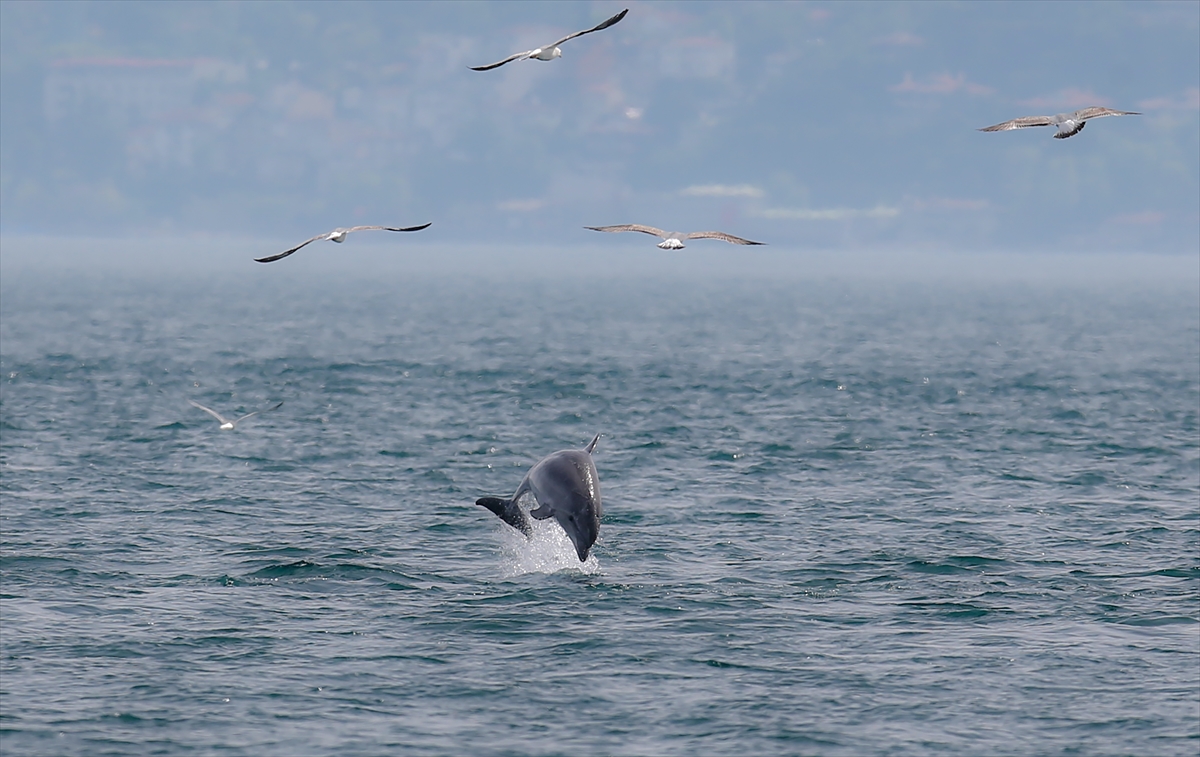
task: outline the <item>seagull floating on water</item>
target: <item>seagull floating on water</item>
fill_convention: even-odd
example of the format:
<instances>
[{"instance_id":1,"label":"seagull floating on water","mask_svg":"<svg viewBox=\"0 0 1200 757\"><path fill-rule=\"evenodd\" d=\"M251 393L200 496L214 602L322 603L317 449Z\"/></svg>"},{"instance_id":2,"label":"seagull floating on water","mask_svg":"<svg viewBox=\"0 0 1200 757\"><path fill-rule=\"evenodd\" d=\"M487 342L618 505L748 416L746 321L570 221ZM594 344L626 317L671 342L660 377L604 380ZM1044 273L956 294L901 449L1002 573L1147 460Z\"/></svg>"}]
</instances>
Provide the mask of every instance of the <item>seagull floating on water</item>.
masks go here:
<instances>
[{"instance_id":1,"label":"seagull floating on water","mask_svg":"<svg viewBox=\"0 0 1200 757\"><path fill-rule=\"evenodd\" d=\"M279 254L254 260L257 262L264 263L274 262L288 256L314 241L327 240L339 243L343 242L349 233L364 230L381 230L395 232L407 232L418 231L429 227L432 223L428 223L419 226L400 228L377 226L358 226L347 228L337 228L330 232L315 236L296 246Z\"/></svg>"},{"instance_id":2,"label":"seagull floating on water","mask_svg":"<svg viewBox=\"0 0 1200 757\"><path fill-rule=\"evenodd\" d=\"M563 56L559 46L570 40L583 35L605 29L619 22L628 12L627 8L611 18L592 28L571 34L549 45L523 52L514 54L498 62L489 65L477 67L470 67L471 70L482 71L490 70L499 67L515 60L537 59L543 61L548 61Z\"/></svg>"},{"instance_id":3,"label":"seagull floating on water","mask_svg":"<svg viewBox=\"0 0 1200 757\"><path fill-rule=\"evenodd\" d=\"M220 430L233 430L238 423L252 416L263 412L267 412L279 408L283 403L282 401L264 410L256 411L247 414L240 417L235 420L230 420L213 410L194 401L189 399L190 404L212 415L221 425L219 426Z\"/></svg>"},{"instance_id":4,"label":"seagull floating on water","mask_svg":"<svg viewBox=\"0 0 1200 757\"><path fill-rule=\"evenodd\" d=\"M1053 137L1057 139L1064 139L1072 136L1083 130L1087 120L1107 116L1141 115L1141 113L1121 111L1103 107L1088 107L1069 113L1058 114L1051 116L1029 116L1015 119L991 126L978 129L983 132L1001 131L1040 126L1057 126L1057 131Z\"/></svg>"},{"instance_id":5,"label":"seagull floating on water","mask_svg":"<svg viewBox=\"0 0 1200 757\"><path fill-rule=\"evenodd\" d=\"M761 245L765 243L751 241L718 231L706 231L685 233L681 232L666 232L657 228L638 224L619 225L598 227L583 227L587 229L602 232L616 232L635 231L659 237L663 239L657 246L663 249L681 249L685 247L683 240L710 238L717 239L733 244L742 245Z\"/></svg>"}]
</instances>

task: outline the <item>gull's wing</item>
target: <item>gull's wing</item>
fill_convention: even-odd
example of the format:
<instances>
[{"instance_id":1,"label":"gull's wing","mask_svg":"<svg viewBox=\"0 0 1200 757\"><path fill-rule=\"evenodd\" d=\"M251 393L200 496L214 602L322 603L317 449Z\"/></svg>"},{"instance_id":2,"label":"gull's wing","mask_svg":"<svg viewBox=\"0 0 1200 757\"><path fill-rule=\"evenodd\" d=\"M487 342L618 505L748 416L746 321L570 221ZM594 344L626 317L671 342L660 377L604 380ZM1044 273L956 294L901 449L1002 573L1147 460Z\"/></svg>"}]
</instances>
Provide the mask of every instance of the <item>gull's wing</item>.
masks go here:
<instances>
[{"instance_id":1,"label":"gull's wing","mask_svg":"<svg viewBox=\"0 0 1200 757\"><path fill-rule=\"evenodd\" d=\"M484 71L493 69L499 67L515 60L530 57L534 50L527 51L514 54L500 61L489 65L477 67L468 67L472 70L479 71Z\"/></svg>"},{"instance_id":2,"label":"gull's wing","mask_svg":"<svg viewBox=\"0 0 1200 757\"><path fill-rule=\"evenodd\" d=\"M229 423L230 421L215 411L190 399L187 401L192 405L208 413L221 423Z\"/></svg>"},{"instance_id":3,"label":"gull's wing","mask_svg":"<svg viewBox=\"0 0 1200 757\"><path fill-rule=\"evenodd\" d=\"M599 227L583 227L586 229L604 232L617 232L634 231L652 235L665 239L668 233L656 228L638 224L627 224L623 225L619 225Z\"/></svg>"},{"instance_id":4,"label":"gull's wing","mask_svg":"<svg viewBox=\"0 0 1200 757\"><path fill-rule=\"evenodd\" d=\"M698 239L707 238L718 239L732 244L743 245L763 245L763 243L748 240L717 231L703 231L701 232L691 232L686 235L686 239Z\"/></svg>"},{"instance_id":5,"label":"gull's wing","mask_svg":"<svg viewBox=\"0 0 1200 757\"><path fill-rule=\"evenodd\" d=\"M275 405L266 409L252 412L242 416L233 422L235 425L248 418L254 415L274 410L283 405L282 401Z\"/></svg>"},{"instance_id":6,"label":"gull's wing","mask_svg":"<svg viewBox=\"0 0 1200 757\"><path fill-rule=\"evenodd\" d=\"M1108 116L1141 115L1139 112L1129 112L1116 110L1104 107L1088 107L1077 111L1072 114L1073 119L1081 121L1101 117Z\"/></svg>"},{"instance_id":7,"label":"gull's wing","mask_svg":"<svg viewBox=\"0 0 1200 757\"><path fill-rule=\"evenodd\" d=\"M255 259L256 262L265 263L274 262L290 255L312 242L330 238L334 232L327 233L318 235L291 249L279 254L259 259ZM431 223L418 226L397 228L372 225L366 226L357 226L345 229L343 230L347 233L364 230L385 230L395 232L405 232L418 231L429 227Z\"/></svg>"},{"instance_id":8,"label":"gull's wing","mask_svg":"<svg viewBox=\"0 0 1200 757\"><path fill-rule=\"evenodd\" d=\"M550 45L542 49L552 49L574 38L590 33L605 29L621 21L628 12L627 8L593 28L574 33L567 36Z\"/></svg>"},{"instance_id":9,"label":"gull's wing","mask_svg":"<svg viewBox=\"0 0 1200 757\"><path fill-rule=\"evenodd\" d=\"M370 225L372 226L357 226L346 229L347 233L364 230L384 230L394 232L407 232L418 231L429 227L432 223L428 223L419 226L398 228Z\"/></svg>"},{"instance_id":10,"label":"gull's wing","mask_svg":"<svg viewBox=\"0 0 1200 757\"><path fill-rule=\"evenodd\" d=\"M1029 116L1015 119L991 126L978 129L980 131L1000 131L1039 126L1049 126L1055 124L1050 116Z\"/></svg>"},{"instance_id":11,"label":"gull's wing","mask_svg":"<svg viewBox=\"0 0 1200 757\"><path fill-rule=\"evenodd\" d=\"M329 233L325 233L313 237L309 239L297 246L278 254L259 259L255 259L255 262L266 263L277 261L290 255L307 245L315 241L329 238Z\"/></svg>"},{"instance_id":12,"label":"gull's wing","mask_svg":"<svg viewBox=\"0 0 1200 757\"><path fill-rule=\"evenodd\" d=\"M596 26L589 29L573 33L545 47L514 54L500 61L489 65L477 67L470 67L471 70L482 71L490 70L499 67L515 60L528 58L540 50L550 50L574 38L593 32L605 29L619 22L628 12L628 8Z\"/></svg>"}]
</instances>

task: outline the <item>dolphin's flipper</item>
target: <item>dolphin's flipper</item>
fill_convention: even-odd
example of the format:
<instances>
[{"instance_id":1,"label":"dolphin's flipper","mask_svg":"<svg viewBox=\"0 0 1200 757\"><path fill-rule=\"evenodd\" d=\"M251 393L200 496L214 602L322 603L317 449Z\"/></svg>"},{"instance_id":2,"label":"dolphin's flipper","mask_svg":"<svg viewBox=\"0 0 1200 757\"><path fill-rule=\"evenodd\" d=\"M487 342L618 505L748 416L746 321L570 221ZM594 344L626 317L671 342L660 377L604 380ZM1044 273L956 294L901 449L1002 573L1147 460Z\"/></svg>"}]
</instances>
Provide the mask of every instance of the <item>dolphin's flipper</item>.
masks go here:
<instances>
[{"instance_id":1,"label":"dolphin's flipper","mask_svg":"<svg viewBox=\"0 0 1200 757\"><path fill-rule=\"evenodd\" d=\"M585 451L590 455L594 450L600 438L600 434L597 434L591 442L586 446Z\"/></svg>"},{"instance_id":2,"label":"dolphin's flipper","mask_svg":"<svg viewBox=\"0 0 1200 757\"><path fill-rule=\"evenodd\" d=\"M543 504L530 512L529 515L538 520L543 520L551 517L555 514L553 510L548 504Z\"/></svg>"},{"instance_id":3,"label":"dolphin's flipper","mask_svg":"<svg viewBox=\"0 0 1200 757\"><path fill-rule=\"evenodd\" d=\"M485 497L477 500L476 504L487 508L509 525L521 532L529 538L533 536L532 528L522 509L517 504L516 498L511 500L493 497Z\"/></svg>"}]
</instances>

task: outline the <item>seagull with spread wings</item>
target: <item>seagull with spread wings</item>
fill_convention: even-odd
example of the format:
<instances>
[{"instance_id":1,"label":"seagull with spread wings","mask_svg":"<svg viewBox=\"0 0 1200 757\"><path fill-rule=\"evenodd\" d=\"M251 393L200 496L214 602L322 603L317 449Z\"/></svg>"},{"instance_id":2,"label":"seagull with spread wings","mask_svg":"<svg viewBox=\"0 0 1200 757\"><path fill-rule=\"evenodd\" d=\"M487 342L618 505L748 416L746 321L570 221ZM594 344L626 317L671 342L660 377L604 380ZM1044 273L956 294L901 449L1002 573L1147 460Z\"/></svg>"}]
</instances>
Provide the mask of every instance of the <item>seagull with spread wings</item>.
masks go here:
<instances>
[{"instance_id":1,"label":"seagull with spread wings","mask_svg":"<svg viewBox=\"0 0 1200 757\"><path fill-rule=\"evenodd\" d=\"M683 240L710 238L717 239L733 244L742 245L763 245L764 243L747 240L718 231L706 231L685 233L681 232L666 232L657 228L638 224L619 225L598 227L583 227L587 229L602 232L617 232L634 231L656 236L663 239L657 246L663 249L681 249L685 247Z\"/></svg>"},{"instance_id":2,"label":"seagull with spread wings","mask_svg":"<svg viewBox=\"0 0 1200 757\"><path fill-rule=\"evenodd\" d=\"M537 59L543 61L549 61L562 56L559 46L564 43L579 36L606 29L622 20L629 10L625 9L593 28L573 33L549 45L527 51L514 54L498 62L488 65L470 68L477 71L484 71L497 68L515 60Z\"/></svg>"},{"instance_id":3,"label":"seagull with spread wings","mask_svg":"<svg viewBox=\"0 0 1200 757\"><path fill-rule=\"evenodd\" d=\"M282 401L264 410L255 411L242 416L234 420L230 420L213 410L194 401L189 399L189 403L213 416L220 423L219 430L233 430L238 423L250 417L263 412L268 412L276 409L284 404Z\"/></svg>"},{"instance_id":4,"label":"seagull with spread wings","mask_svg":"<svg viewBox=\"0 0 1200 757\"><path fill-rule=\"evenodd\" d=\"M347 228L337 228L330 232L317 235L294 247L281 253L255 260L256 262L265 263L273 262L289 256L305 246L315 241L327 240L339 243L343 242L348 234L352 232L367 230L381 230L395 232L407 232L418 231L429 227L432 223L427 223L419 226L398 228L379 226L358 226Z\"/></svg>"},{"instance_id":5,"label":"seagull with spread wings","mask_svg":"<svg viewBox=\"0 0 1200 757\"><path fill-rule=\"evenodd\" d=\"M1064 139L1072 136L1083 130L1087 120L1107 116L1141 115L1141 113L1121 111L1103 107L1088 107L1069 113L1058 114L1051 116L1029 116L1015 119L991 126L978 129L987 132L1011 130L1039 126L1057 126L1057 131L1053 137L1057 139Z\"/></svg>"}]
</instances>

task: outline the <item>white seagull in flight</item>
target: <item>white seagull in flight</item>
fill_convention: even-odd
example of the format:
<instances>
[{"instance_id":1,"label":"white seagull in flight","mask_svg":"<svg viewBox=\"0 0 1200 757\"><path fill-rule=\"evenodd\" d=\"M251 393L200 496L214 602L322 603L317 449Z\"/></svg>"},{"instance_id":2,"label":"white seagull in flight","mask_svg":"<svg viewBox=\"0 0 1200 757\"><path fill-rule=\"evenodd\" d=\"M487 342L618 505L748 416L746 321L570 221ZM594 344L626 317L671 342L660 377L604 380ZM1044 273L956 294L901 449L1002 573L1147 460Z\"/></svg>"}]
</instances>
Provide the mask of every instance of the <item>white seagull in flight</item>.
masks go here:
<instances>
[{"instance_id":1,"label":"white seagull in flight","mask_svg":"<svg viewBox=\"0 0 1200 757\"><path fill-rule=\"evenodd\" d=\"M290 255L314 241L327 240L339 243L343 242L348 233L365 230L382 230L394 232L408 232L417 231L427 228L431 223L418 226L401 228L377 226L358 226L347 228L337 228L330 232L315 236L296 246L279 254L254 260L257 262L266 263L277 261Z\"/></svg>"},{"instance_id":2,"label":"white seagull in flight","mask_svg":"<svg viewBox=\"0 0 1200 757\"><path fill-rule=\"evenodd\" d=\"M1015 119L991 126L982 128L977 130L989 132L1010 130L1040 126L1057 126L1057 131L1053 137L1057 139L1064 139L1072 136L1083 130L1087 120L1107 116L1141 115L1141 113L1121 111L1103 107L1088 107L1069 113L1058 114L1051 116L1029 116Z\"/></svg>"},{"instance_id":3,"label":"white seagull in flight","mask_svg":"<svg viewBox=\"0 0 1200 757\"><path fill-rule=\"evenodd\" d=\"M627 8L611 18L592 28L571 34L549 45L523 52L514 54L498 62L488 65L477 67L470 67L471 70L482 71L490 70L516 60L536 59L543 61L548 61L563 56L559 46L570 40L583 35L605 29L619 22L628 12Z\"/></svg>"},{"instance_id":4,"label":"white seagull in flight","mask_svg":"<svg viewBox=\"0 0 1200 757\"><path fill-rule=\"evenodd\" d=\"M279 408L283 403L282 401L264 410L256 411L247 414L240 417L235 420L230 420L224 417L215 411L194 401L189 399L188 402L192 405L212 415L221 425L219 426L220 430L233 430L237 424L246 419L261 412L267 412Z\"/></svg>"},{"instance_id":5,"label":"white seagull in flight","mask_svg":"<svg viewBox=\"0 0 1200 757\"><path fill-rule=\"evenodd\" d=\"M710 238L717 239L733 244L742 245L763 245L764 243L747 240L718 231L706 231L685 233L681 232L666 232L657 228L638 224L627 224L601 227L583 227L587 229L602 232L616 232L635 231L659 237L663 239L657 246L663 249L681 249L685 247L683 240Z\"/></svg>"}]
</instances>

